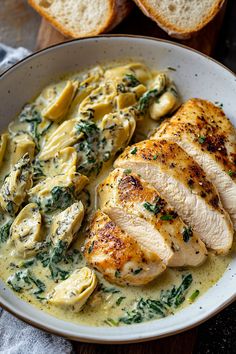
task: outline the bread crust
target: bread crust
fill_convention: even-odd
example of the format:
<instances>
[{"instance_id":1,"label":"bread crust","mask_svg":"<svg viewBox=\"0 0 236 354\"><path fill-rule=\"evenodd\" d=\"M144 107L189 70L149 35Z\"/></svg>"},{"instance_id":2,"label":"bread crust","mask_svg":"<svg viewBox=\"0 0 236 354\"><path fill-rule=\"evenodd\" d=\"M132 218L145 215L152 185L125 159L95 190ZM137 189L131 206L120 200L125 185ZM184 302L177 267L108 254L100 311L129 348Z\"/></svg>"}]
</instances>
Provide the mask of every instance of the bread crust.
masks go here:
<instances>
[{"instance_id":1,"label":"bread crust","mask_svg":"<svg viewBox=\"0 0 236 354\"><path fill-rule=\"evenodd\" d=\"M143 13L154 21L166 32L172 37L180 39L187 39L191 37L198 32L214 18L220 10L224 4L226 0L216 0L216 3L208 14L195 28L183 30L183 29L169 22L167 18L162 17L160 13L149 5L149 0L134 0Z\"/></svg>"},{"instance_id":2,"label":"bread crust","mask_svg":"<svg viewBox=\"0 0 236 354\"><path fill-rule=\"evenodd\" d=\"M78 34L70 30L60 23L60 21L53 17L44 10L41 6L37 4L35 0L28 0L28 3L43 17L55 28L66 37L71 38L77 38L91 36L110 31L113 28L117 25L129 14L132 7L132 3L128 0L107 0L109 3L109 16L107 16L106 22L101 26L96 29L96 30L85 33Z\"/></svg>"}]
</instances>

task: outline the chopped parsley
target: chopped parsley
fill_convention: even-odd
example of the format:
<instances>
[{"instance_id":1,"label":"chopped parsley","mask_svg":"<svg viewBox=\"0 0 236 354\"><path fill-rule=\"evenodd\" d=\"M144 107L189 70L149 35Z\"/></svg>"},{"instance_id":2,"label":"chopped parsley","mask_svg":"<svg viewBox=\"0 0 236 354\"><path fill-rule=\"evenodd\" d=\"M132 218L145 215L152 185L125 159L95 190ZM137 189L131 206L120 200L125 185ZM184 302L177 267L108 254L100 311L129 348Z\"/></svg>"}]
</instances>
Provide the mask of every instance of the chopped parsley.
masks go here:
<instances>
[{"instance_id":1,"label":"chopped parsley","mask_svg":"<svg viewBox=\"0 0 236 354\"><path fill-rule=\"evenodd\" d=\"M118 307L121 303L126 297L122 296L120 297L116 300L116 304Z\"/></svg>"},{"instance_id":2,"label":"chopped parsley","mask_svg":"<svg viewBox=\"0 0 236 354\"><path fill-rule=\"evenodd\" d=\"M105 293L110 293L115 294L120 292L120 290L116 289L118 288L112 287L109 288L105 287L102 283L100 286L100 290Z\"/></svg>"},{"instance_id":3,"label":"chopped parsley","mask_svg":"<svg viewBox=\"0 0 236 354\"><path fill-rule=\"evenodd\" d=\"M169 221L167 220L172 220L176 218L176 215L170 214L165 214L161 216L160 219L162 220Z\"/></svg>"},{"instance_id":4,"label":"chopped parsley","mask_svg":"<svg viewBox=\"0 0 236 354\"><path fill-rule=\"evenodd\" d=\"M92 241L92 242L88 249L88 254L90 254L93 250L95 241Z\"/></svg>"},{"instance_id":5,"label":"chopped parsley","mask_svg":"<svg viewBox=\"0 0 236 354\"><path fill-rule=\"evenodd\" d=\"M120 277L121 272L118 270L116 270L115 273L115 277L118 278Z\"/></svg>"},{"instance_id":6,"label":"chopped parsley","mask_svg":"<svg viewBox=\"0 0 236 354\"><path fill-rule=\"evenodd\" d=\"M125 169L124 172L124 174L129 174L133 171L130 169Z\"/></svg>"},{"instance_id":7,"label":"chopped parsley","mask_svg":"<svg viewBox=\"0 0 236 354\"><path fill-rule=\"evenodd\" d=\"M236 173L231 170L230 171L229 169L228 174L230 177L234 177L236 174Z\"/></svg>"},{"instance_id":8,"label":"chopped parsley","mask_svg":"<svg viewBox=\"0 0 236 354\"><path fill-rule=\"evenodd\" d=\"M111 318L107 318L104 322L106 324L112 327L120 325L118 324L120 323Z\"/></svg>"},{"instance_id":9,"label":"chopped parsley","mask_svg":"<svg viewBox=\"0 0 236 354\"><path fill-rule=\"evenodd\" d=\"M192 231L191 227L184 227L183 231L182 233L184 242L185 242L187 243L193 235L193 231Z\"/></svg>"},{"instance_id":10,"label":"chopped parsley","mask_svg":"<svg viewBox=\"0 0 236 354\"><path fill-rule=\"evenodd\" d=\"M205 142L206 138L205 136L200 136L198 139L199 143L202 144Z\"/></svg>"},{"instance_id":11,"label":"chopped parsley","mask_svg":"<svg viewBox=\"0 0 236 354\"><path fill-rule=\"evenodd\" d=\"M143 205L145 209L152 213L156 215L162 210L163 206L163 202L160 197L156 198L156 200L155 204L152 204L148 202L145 202Z\"/></svg>"},{"instance_id":12,"label":"chopped parsley","mask_svg":"<svg viewBox=\"0 0 236 354\"><path fill-rule=\"evenodd\" d=\"M137 147L135 147L129 152L134 155L137 153Z\"/></svg>"},{"instance_id":13,"label":"chopped parsley","mask_svg":"<svg viewBox=\"0 0 236 354\"><path fill-rule=\"evenodd\" d=\"M136 275L140 273L143 269L144 268L138 268L134 270L133 269L133 274Z\"/></svg>"},{"instance_id":14,"label":"chopped parsley","mask_svg":"<svg viewBox=\"0 0 236 354\"><path fill-rule=\"evenodd\" d=\"M197 288L190 296L188 299L188 301L192 303L193 302L195 301L198 296L199 296L200 292Z\"/></svg>"}]
</instances>

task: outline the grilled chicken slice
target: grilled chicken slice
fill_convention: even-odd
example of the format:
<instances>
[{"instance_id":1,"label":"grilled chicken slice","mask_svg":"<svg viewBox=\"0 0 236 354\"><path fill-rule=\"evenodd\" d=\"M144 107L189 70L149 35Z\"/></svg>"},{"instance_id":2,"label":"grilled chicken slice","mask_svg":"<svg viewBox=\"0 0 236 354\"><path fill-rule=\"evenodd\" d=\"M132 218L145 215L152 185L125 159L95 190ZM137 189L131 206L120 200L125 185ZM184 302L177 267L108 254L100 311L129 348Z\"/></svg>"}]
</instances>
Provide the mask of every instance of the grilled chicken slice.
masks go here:
<instances>
[{"instance_id":1,"label":"grilled chicken slice","mask_svg":"<svg viewBox=\"0 0 236 354\"><path fill-rule=\"evenodd\" d=\"M142 246L146 247L158 255L166 265L175 267L178 266L197 266L205 260L207 251L202 241L183 222L176 213L150 184L146 182L135 173L129 173L121 169L115 169L102 184L98 188L100 204L101 209L123 230L134 237Z\"/></svg>"},{"instance_id":2,"label":"grilled chicken slice","mask_svg":"<svg viewBox=\"0 0 236 354\"><path fill-rule=\"evenodd\" d=\"M165 140L147 140L136 144L126 149L115 162L115 167L130 169L134 172L141 175L143 179L151 183L160 193L165 200L177 211L180 216L193 230L209 248L220 254L226 254L232 246L233 234L233 229L231 221L228 214L223 209L214 185L208 181L204 172L198 164L181 148L176 143L172 143Z\"/></svg>"},{"instance_id":3,"label":"grilled chicken slice","mask_svg":"<svg viewBox=\"0 0 236 354\"><path fill-rule=\"evenodd\" d=\"M154 139L159 138L163 138L175 142L183 148L203 169L207 177L216 187L220 195L223 206L230 215L236 230L236 133L235 129L222 110L211 103L211 102L199 99L191 99L184 104L172 118L161 125L154 135Z\"/></svg>"},{"instance_id":4,"label":"grilled chicken slice","mask_svg":"<svg viewBox=\"0 0 236 354\"><path fill-rule=\"evenodd\" d=\"M138 286L146 284L155 278L165 270L166 266L156 254L138 244L136 240L125 232L112 221L106 214L99 210L95 214L89 228L87 241L86 241L84 254L89 264L103 274L108 281L122 285L131 285Z\"/></svg>"}]
</instances>

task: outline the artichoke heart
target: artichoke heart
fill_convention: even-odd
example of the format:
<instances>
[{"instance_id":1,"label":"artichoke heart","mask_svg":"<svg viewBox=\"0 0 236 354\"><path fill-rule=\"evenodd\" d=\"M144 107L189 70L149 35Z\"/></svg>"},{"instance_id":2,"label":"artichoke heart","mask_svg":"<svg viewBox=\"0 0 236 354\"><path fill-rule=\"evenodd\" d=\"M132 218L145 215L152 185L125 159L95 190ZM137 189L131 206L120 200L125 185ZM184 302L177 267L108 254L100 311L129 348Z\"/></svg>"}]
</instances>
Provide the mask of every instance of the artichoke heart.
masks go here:
<instances>
[{"instance_id":1,"label":"artichoke heart","mask_svg":"<svg viewBox=\"0 0 236 354\"><path fill-rule=\"evenodd\" d=\"M40 231L41 227L41 215L38 206L34 203L30 203L25 206L20 212L15 219L11 227L10 232L10 240L14 243L15 247L16 254L23 257L23 258L27 258L32 256L36 254L36 245L41 239Z\"/></svg>"},{"instance_id":2,"label":"artichoke heart","mask_svg":"<svg viewBox=\"0 0 236 354\"><path fill-rule=\"evenodd\" d=\"M166 77L165 73L159 72L154 79L151 85L150 84L150 89L156 89L160 95L164 90L169 82L168 81L167 75Z\"/></svg>"},{"instance_id":3,"label":"artichoke heart","mask_svg":"<svg viewBox=\"0 0 236 354\"><path fill-rule=\"evenodd\" d=\"M41 160L45 160L56 157L55 156L55 154L64 148L71 146L83 137L83 133L77 131L77 124L78 124L80 120L75 118L64 122L50 135L49 134L48 140L45 144L39 156L40 161Z\"/></svg>"},{"instance_id":4,"label":"artichoke heart","mask_svg":"<svg viewBox=\"0 0 236 354\"><path fill-rule=\"evenodd\" d=\"M120 93L116 98L116 103L117 107L119 110L130 106L135 104L137 102L136 97L136 95L132 92L127 92L123 93Z\"/></svg>"},{"instance_id":5,"label":"artichoke heart","mask_svg":"<svg viewBox=\"0 0 236 354\"><path fill-rule=\"evenodd\" d=\"M11 215L14 215L18 210L20 206L25 199L27 192L32 186L32 174L30 158L28 152L13 166L9 174L6 178L0 190L0 203L2 208Z\"/></svg>"},{"instance_id":6,"label":"artichoke heart","mask_svg":"<svg viewBox=\"0 0 236 354\"><path fill-rule=\"evenodd\" d=\"M54 305L63 307L64 308L71 308L75 312L79 312L87 301L89 297L93 292L96 287L97 283L96 275L95 275L94 271L86 267L81 268L83 269L77 269L71 274L69 278L57 285L54 289L48 296L48 302Z\"/></svg>"},{"instance_id":7,"label":"artichoke heart","mask_svg":"<svg viewBox=\"0 0 236 354\"><path fill-rule=\"evenodd\" d=\"M27 153L28 153L31 160L32 161L34 157L35 148L35 144L32 138L27 134L22 134L14 137L12 141L12 164L16 164L22 156L23 156Z\"/></svg>"},{"instance_id":8,"label":"artichoke heart","mask_svg":"<svg viewBox=\"0 0 236 354\"><path fill-rule=\"evenodd\" d=\"M54 245L58 243L57 242L61 240L67 244L68 248L73 240L75 235L79 230L84 217L84 207L81 201L80 201L73 204L65 210L57 215L53 220L50 231L50 237Z\"/></svg>"},{"instance_id":9,"label":"artichoke heart","mask_svg":"<svg viewBox=\"0 0 236 354\"><path fill-rule=\"evenodd\" d=\"M124 148L128 144L130 140L133 135L136 125L135 115L132 110L125 109L116 113L112 113L105 115L101 123L102 134L103 138L107 141L107 145L111 145L106 147L113 155L119 150Z\"/></svg>"},{"instance_id":10,"label":"artichoke heart","mask_svg":"<svg viewBox=\"0 0 236 354\"><path fill-rule=\"evenodd\" d=\"M141 63L133 63L126 65L113 68L110 69L105 72L105 79L114 80L121 80L128 75L132 75L134 77L141 83L146 83L150 78L151 80L151 76L149 71L145 65Z\"/></svg>"},{"instance_id":11,"label":"artichoke heart","mask_svg":"<svg viewBox=\"0 0 236 354\"><path fill-rule=\"evenodd\" d=\"M43 115L46 118L54 121L57 120L61 119L65 116L74 97L77 89L78 85L76 82L68 81L66 85L62 91L59 95L53 102L52 104L51 104L44 110Z\"/></svg>"},{"instance_id":12,"label":"artichoke heart","mask_svg":"<svg viewBox=\"0 0 236 354\"><path fill-rule=\"evenodd\" d=\"M51 177L46 178L30 189L29 193L29 200L36 203L45 211L53 211L53 210L66 208L73 203L75 197L84 187L88 182L88 178L83 175L70 170L67 174L62 174Z\"/></svg>"},{"instance_id":13,"label":"artichoke heart","mask_svg":"<svg viewBox=\"0 0 236 354\"><path fill-rule=\"evenodd\" d=\"M79 110L79 113L89 117L93 116L92 117L96 120L100 120L104 115L110 113L111 111L112 113L114 100L117 94L116 86L114 82L110 81L107 81L96 89L91 92L89 96L88 96L81 102Z\"/></svg>"},{"instance_id":14,"label":"artichoke heart","mask_svg":"<svg viewBox=\"0 0 236 354\"><path fill-rule=\"evenodd\" d=\"M154 101L150 106L149 110L150 116L153 120L158 120L162 117L170 113L176 108L178 104L178 100L176 96L171 90L168 90L162 94L159 98L157 102Z\"/></svg>"},{"instance_id":15,"label":"artichoke heart","mask_svg":"<svg viewBox=\"0 0 236 354\"><path fill-rule=\"evenodd\" d=\"M52 177L61 174L66 174L70 171L76 172L77 154L77 153L74 147L68 147L61 150L56 154L54 158L50 159L44 163L44 171L46 175Z\"/></svg>"},{"instance_id":16,"label":"artichoke heart","mask_svg":"<svg viewBox=\"0 0 236 354\"><path fill-rule=\"evenodd\" d=\"M0 166L1 166L4 156L6 149L8 138L8 134L6 133L4 133L0 135Z\"/></svg>"}]
</instances>

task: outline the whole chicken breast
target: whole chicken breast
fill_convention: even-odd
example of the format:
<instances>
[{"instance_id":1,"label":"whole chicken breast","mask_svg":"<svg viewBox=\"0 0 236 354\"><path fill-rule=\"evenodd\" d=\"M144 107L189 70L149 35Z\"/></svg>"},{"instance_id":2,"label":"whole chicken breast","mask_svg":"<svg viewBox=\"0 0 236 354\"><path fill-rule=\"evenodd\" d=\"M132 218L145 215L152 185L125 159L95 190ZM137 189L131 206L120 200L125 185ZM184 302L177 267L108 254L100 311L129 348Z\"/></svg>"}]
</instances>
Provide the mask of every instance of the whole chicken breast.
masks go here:
<instances>
[{"instance_id":1,"label":"whole chicken breast","mask_svg":"<svg viewBox=\"0 0 236 354\"><path fill-rule=\"evenodd\" d=\"M175 142L180 146L201 166L209 180L214 184L218 191L221 198L222 204L231 217L235 229L236 227L236 132L234 127L222 110L208 101L199 99L191 99L186 102L171 119L163 123L157 130L153 136L154 139L163 138Z\"/></svg>"},{"instance_id":2,"label":"whole chicken breast","mask_svg":"<svg viewBox=\"0 0 236 354\"><path fill-rule=\"evenodd\" d=\"M84 254L87 261L92 267L102 273L103 275L108 281L122 285L131 285L138 286L146 284L155 278L167 268L156 253L152 252L138 244L136 240L125 232L110 219L109 216L104 213L99 209L95 214L88 231L88 237L85 244Z\"/></svg>"},{"instance_id":3,"label":"whole chicken breast","mask_svg":"<svg viewBox=\"0 0 236 354\"><path fill-rule=\"evenodd\" d=\"M223 208L216 190L214 186L206 177L205 173L197 163L180 147L175 143L169 142L165 140L147 140L136 144L126 149L115 162L115 167L124 168L141 175L143 179L151 183L180 216L193 230L208 247L218 253L224 254L228 252L232 245L233 235L233 227L228 214ZM135 154L132 152L135 148Z\"/></svg>"},{"instance_id":4,"label":"whole chicken breast","mask_svg":"<svg viewBox=\"0 0 236 354\"><path fill-rule=\"evenodd\" d=\"M203 262L206 258L207 251L204 244L193 232L190 228L186 226L177 214L160 195L156 189L136 174L122 169L114 169L98 189L100 204L101 209L122 229L136 239L139 244L147 248L158 255L166 265L175 267L178 266L197 266Z\"/></svg>"}]
</instances>

